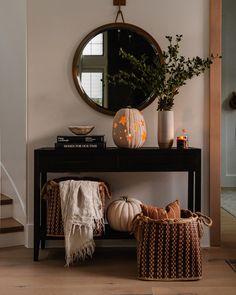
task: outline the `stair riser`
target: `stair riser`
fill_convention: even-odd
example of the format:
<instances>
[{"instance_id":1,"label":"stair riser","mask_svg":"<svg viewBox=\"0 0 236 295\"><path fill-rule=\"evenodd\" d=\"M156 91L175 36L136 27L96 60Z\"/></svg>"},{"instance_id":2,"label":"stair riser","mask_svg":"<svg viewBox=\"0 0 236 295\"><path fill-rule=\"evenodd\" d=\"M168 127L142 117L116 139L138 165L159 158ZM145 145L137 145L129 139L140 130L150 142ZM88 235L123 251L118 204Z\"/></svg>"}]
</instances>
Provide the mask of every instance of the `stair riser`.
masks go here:
<instances>
[{"instance_id":1,"label":"stair riser","mask_svg":"<svg viewBox=\"0 0 236 295\"><path fill-rule=\"evenodd\" d=\"M17 233L12 233L0 234L0 248L7 247L22 245L24 245L24 232L15 232Z\"/></svg>"},{"instance_id":2,"label":"stair riser","mask_svg":"<svg viewBox=\"0 0 236 295\"><path fill-rule=\"evenodd\" d=\"M13 204L13 200L7 196L3 194L0 193L0 205L3 206L1 205L6 205Z\"/></svg>"},{"instance_id":3,"label":"stair riser","mask_svg":"<svg viewBox=\"0 0 236 295\"><path fill-rule=\"evenodd\" d=\"M24 245L25 239L24 226L16 220L13 217L14 214L13 209L13 200L5 195L1 194L0 195L0 248L7 247L22 245ZM16 210L16 207L14 207L14 210Z\"/></svg>"},{"instance_id":4,"label":"stair riser","mask_svg":"<svg viewBox=\"0 0 236 295\"><path fill-rule=\"evenodd\" d=\"M5 206L0 206L0 218L8 218L12 217L13 211L12 205L3 205Z\"/></svg>"}]
</instances>

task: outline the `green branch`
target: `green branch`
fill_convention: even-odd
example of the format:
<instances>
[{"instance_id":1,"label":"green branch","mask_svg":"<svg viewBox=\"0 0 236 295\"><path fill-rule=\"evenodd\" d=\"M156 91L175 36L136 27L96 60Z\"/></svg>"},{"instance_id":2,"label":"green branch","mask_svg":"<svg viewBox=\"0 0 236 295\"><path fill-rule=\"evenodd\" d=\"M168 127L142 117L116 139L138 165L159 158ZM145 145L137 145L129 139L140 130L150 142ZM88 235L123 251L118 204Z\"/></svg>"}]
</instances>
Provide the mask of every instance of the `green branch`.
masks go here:
<instances>
[{"instance_id":1,"label":"green branch","mask_svg":"<svg viewBox=\"0 0 236 295\"><path fill-rule=\"evenodd\" d=\"M163 62L160 62L160 59L155 59L151 64L147 62L147 57L143 54L139 59L121 49L119 53L122 58L130 63L131 71L129 73L121 70L116 74L108 77L109 83L116 84L121 84L129 86L133 89L140 89L147 95L154 94L158 100L158 105L157 110L171 110L174 105L174 98L179 92L180 87L186 84L186 81L205 72L211 65L216 57L212 55L205 59L198 56L191 58L187 58L181 55L179 51L180 45L179 45L182 39L182 35L176 35L175 41L173 44L171 36L166 36L167 40L169 41L168 50L163 52Z\"/></svg>"}]
</instances>

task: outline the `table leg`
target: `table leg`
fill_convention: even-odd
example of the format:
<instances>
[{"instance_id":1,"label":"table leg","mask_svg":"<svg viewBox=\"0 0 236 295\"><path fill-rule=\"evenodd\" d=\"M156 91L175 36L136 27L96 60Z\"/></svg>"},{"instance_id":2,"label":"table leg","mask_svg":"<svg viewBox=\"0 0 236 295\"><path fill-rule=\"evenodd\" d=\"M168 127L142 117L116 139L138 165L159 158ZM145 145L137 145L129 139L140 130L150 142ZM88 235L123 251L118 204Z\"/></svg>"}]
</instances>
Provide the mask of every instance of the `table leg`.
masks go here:
<instances>
[{"instance_id":1,"label":"table leg","mask_svg":"<svg viewBox=\"0 0 236 295\"><path fill-rule=\"evenodd\" d=\"M201 179L201 150L199 150L198 153L197 161L197 165L195 173L195 211L197 212L201 212Z\"/></svg>"},{"instance_id":2,"label":"table leg","mask_svg":"<svg viewBox=\"0 0 236 295\"><path fill-rule=\"evenodd\" d=\"M196 212L200 212L201 210L201 169L198 169L195 173L195 210Z\"/></svg>"},{"instance_id":3,"label":"table leg","mask_svg":"<svg viewBox=\"0 0 236 295\"><path fill-rule=\"evenodd\" d=\"M46 202L45 200L41 200L41 249L45 249L46 236L47 228L47 209ZM41 184L41 190L47 181L47 173L42 173Z\"/></svg>"},{"instance_id":4,"label":"table leg","mask_svg":"<svg viewBox=\"0 0 236 295\"><path fill-rule=\"evenodd\" d=\"M34 255L33 257L34 261L38 261L39 254L40 236L40 179L39 164L37 155L35 155L34 164Z\"/></svg>"},{"instance_id":5,"label":"table leg","mask_svg":"<svg viewBox=\"0 0 236 295\"><path fill-rule=\"evenodd\" d=\"M192 211L193 211L194 196L193 192L194 182L194 172L192 171L188 171L188 209Z\"/></svg>"}]
</instances>

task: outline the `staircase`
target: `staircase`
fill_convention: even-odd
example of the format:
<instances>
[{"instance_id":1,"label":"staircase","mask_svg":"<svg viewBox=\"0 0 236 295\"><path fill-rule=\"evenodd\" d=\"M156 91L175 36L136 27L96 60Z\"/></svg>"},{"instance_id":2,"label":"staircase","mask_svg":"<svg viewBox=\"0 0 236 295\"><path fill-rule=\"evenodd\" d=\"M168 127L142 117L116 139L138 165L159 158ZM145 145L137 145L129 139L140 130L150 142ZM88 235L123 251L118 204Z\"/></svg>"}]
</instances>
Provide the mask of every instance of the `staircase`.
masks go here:
<instances>
[{"instance_id":1,"label":"staircase","mask_svg":"<svg viewBox=\"0 0 236 295\"><path fill-rule=\"evenodd\" d=\"M3 194L0 194L0 247L7 247L12 246L23 245L24 243L24 226L13 218L12 216L13 212L13 200Z\"/></svg>"}]
</instances>

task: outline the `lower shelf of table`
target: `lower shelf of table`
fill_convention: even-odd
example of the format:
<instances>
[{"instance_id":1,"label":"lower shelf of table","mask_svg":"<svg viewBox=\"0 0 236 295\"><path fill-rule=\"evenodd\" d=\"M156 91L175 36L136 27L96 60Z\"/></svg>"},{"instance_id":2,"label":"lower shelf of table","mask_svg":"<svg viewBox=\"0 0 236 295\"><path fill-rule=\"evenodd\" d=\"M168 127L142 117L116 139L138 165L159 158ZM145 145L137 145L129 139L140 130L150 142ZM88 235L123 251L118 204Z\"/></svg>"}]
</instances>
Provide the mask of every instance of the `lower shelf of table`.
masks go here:
<instances>
[{"instance_id":1,"label":"lower shelf of table","mask_svg":"<svg viewBox=\"0 0 236 295\"><path fill-rule=\"evenodd\" d=\"M105 233L101 236L100 236L94 238L98 240L103 239L101 240L106 239L134 239L134 235L128 232L114 231L116 230L111 229L111 228L107 223L105 226ZM64 236L55 236L49 235L45 237L45 240L60 240L64 239Z\"/></svg>"}]
</instances>

